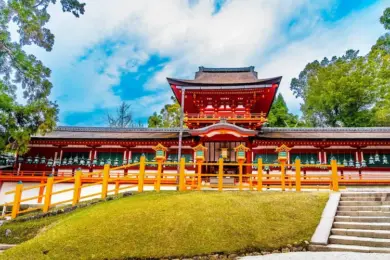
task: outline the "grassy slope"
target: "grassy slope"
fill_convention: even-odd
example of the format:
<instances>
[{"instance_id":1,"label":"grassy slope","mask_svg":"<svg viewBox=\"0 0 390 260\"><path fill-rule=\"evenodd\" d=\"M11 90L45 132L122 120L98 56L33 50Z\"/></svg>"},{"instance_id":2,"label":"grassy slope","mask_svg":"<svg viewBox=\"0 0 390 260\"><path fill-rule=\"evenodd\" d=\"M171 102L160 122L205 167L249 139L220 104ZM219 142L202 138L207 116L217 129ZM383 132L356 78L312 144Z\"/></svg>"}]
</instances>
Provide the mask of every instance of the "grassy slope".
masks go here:
<instances>
[{"instance_id":1,"label":"grassy slope","mask_svg":"<svg viewBox=\"0 0 390 260\"><path fill-rule=\"evenodd\" d=\"M23 259L27 256L31 259L90 259L140 257L188 256L216 252L233 252L248 248L269 249L278 248L297 241L310 238L318 222L328 194L308 193L289 193L269 192L265 193L245 192L187 192L183 193L167 192L158 194L154 193L146 193L100 204L74 212L60 219L45 232L13 249L6 251L2 256L7 259Z\"/></svg>"},{"instance_id":2,"label":"grassy slope","mask_svg":"<svg viewBox=\"0 0 390 260\"><path fill-rule=\"evenodd\" d=\"M26 222L10 222L6 223L0 227L0 243L9 244L18 244L22 242L26 241L34 237L44 228L66 216L65 213L61 215L48 217ZM7 237L4 235L7 229L9 229L13 232Z\"/></svg>"}]
</instances>

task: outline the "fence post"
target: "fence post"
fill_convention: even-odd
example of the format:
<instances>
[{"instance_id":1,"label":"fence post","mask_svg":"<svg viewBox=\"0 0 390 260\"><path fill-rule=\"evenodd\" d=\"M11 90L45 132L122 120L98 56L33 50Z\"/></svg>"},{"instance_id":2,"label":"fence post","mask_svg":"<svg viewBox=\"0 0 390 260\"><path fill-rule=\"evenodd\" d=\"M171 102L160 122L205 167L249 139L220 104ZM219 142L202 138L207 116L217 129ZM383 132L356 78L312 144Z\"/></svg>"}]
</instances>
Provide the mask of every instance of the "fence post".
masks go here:
<instances>
[{"instance_id":1,"label":"fence post","mask_svg":"<svg viewBox=\"0 0 390 260\"><path fill-rule=\"evenodd\" d=\"M54 181L54 177L51 175L48 176L46 186L45 192L45 196L43 210L44 213L48 212L50 208L52 196L53 185Z\"/></svg>"},{"instance_id":2,"label":"fence post","mask_svg":"<svg viewBox=\"0 0 390 260\"><path fill-rule=\"evenodd\" d=\"M141 156L140 160L140 164L138 178L138 192L143 192L144 188L144 184L145 170L145 156Z\"/></svg>"},{"instance_id":3,"label":"fence post","mask_svg":"<svg viewBox=\"0 0 390 260\"><path fill-rule=\"evenodd\" d=\"M81 169L77 169L79 170L76 170L74 178L74 188L73 197L72 206L75 206L78 202L79 204L81 189L81 178L82 174Z\"/></svg>"},{"instance_id":4,"label":"fence post","mask_svg":"<svg viewBox=\"0 0 390 260\"><path fill-rule=\"evenodd\" d=\"M202 182L201 173L202 163L200 161L197 163L198 169L197 168L198 174L198 180L197 189L200 190L201 190Z\"/></svg>"},{"instance_id":5,"label":"fence post","mask_svg":"<svg viewBox=\"0 0 390 260\"><path fill-rule=\"evenodd\" d=\"M15 192L13 205L12 209L11 218L14 219L17 217L18 213L19 213L22 194L23 185L21 181L19 181L16 186Z\"/></svg>"},{"instance_id":6,"label":"fence post","mask_svg":"<svg viewBox=\"0 0 390 260\"><path fill-rule=\"evenodd\" d=\"M243 174L242 163L240 160L239 165L239 190L242 191L243 185L242 180L243 182L243 176L242 176Z\"/></svg>"},{"instance_id":7,"label":"fence post","mask_svg":"<svg viewBox=\"0 0 390 260\"><path fill-rule=\"evenodd\" d=\"M118 195L119 193L120 184L119 180L116 180L115 185L115 193L113 194Z\"/></svg>"},{"instance_id":8,"label":"fence post","mask_svg":"<svg viewBox=\"0 0 390 260\"><path fill-rule=\"evenodd\" d=\"M43 179L42 179L40 183L42 186L39 187L39 197L37 201L38 203L42 203L44 194L45 185L44 185L45 183Z\"/></svg>"},{"instance_id":9,"label":"fence post","mask_svg":"<svg viewBox=\"0 0 390 260\"><path fill-rule=\"evenodd\" d=\"M223 190L223 158L219 158L219 166L218 181L218 190L221 191Z\"/></svg>"},{"instance_id":10,"label":"fence post","mask_svg":"<svg viewBox=\"0 0 390 260\"><path fill-rule=\"evenodd\" d=\"M108 189L108 183L110 175L110 166L109 164L105 164L104 166L103 173L102 187L101 198L104 199L107 197Z\"/></svg>"},{"instance_id":11,"label":"fence post","mask_svg":"<svg viewBox=\"0 0 390 260\"><path fill-rule=\"evenodd\" d=\"M332 181L333 191L339 191L338 178L337 165L337 161L335 160L331 160L331 167L332 177Z\"/></svg>"},{"instance_id":12,"label":"fence post","mask_svg":"<svg viewBox=\"0 0 390 260\"><path fill-rule=\"evenodd\" d=\"M263 186L262 181L263 175L263 171L262 158L258 158L258 169L257 186L257 191L262 191Z\"/></svg>"},{"instance_id":13,"label":"fence post","mask_svg":"<svg viewBox=\"0 0 390 260\"><path fill-rule=\"evenodd\" d=\"M186 186L185 173L185 157L183 157L180 159L180 163L179 180L179 191L184 191L186 190Z\"/></svg>"},{"instance_id":14,"label":"fence post","mask_svg":"<svg viewBox=\"0 0 390 260\"><path fill-rule=\"evenodd\" d=\"M296 180L296 191L301 191L301 163L300 159L296 159L295 163L296 173L295 182Z\"/></svg>"},{"instance_id":15,"label":"fence post","mask_svg":"<svg viewBox=\"0 0 390 260\"><path fill-rule=\"evenodd\" d=\"M249 178L249 188L252 192L253 188L253 183L252 176L253 178L253 173L248 174L250 175Z\"/></svg>"},{"instance_id":16,"label":"fence post","mask_svg":"<svg viewBox=\"0 0 390 260\"><path fill-rule=\"evenodd\" d=\"M158 160L158 165L157 174L156 179L157 177L156 186L156 192L160 192L161 180L162 165L162 161L160 160Z\"/></svg>"},{"instance_id":17,"label":"fence post","mask_svg":"<svg viewBox=\"0 0 390 260\"><path fill-rule=\"evenodd\" d=\"M283 161L282 160L280 164L281 168L281 185L282 191L285 191L285 162Z\"/></svg>"}]
</instances>

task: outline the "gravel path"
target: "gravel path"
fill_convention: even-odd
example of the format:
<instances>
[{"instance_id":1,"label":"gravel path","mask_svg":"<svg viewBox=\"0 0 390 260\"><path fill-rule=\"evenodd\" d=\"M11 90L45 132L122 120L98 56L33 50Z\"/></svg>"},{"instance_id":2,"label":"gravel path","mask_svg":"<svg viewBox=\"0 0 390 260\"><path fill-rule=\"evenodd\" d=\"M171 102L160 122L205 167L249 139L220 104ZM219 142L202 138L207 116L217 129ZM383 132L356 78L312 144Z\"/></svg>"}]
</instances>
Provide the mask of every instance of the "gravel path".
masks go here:
<instances>
[{"instance_id":1,"label":"gravel path","mask_svg":"<svg viewBox=\"0 0 390 260\"><path fill-rule=\"evenodd\" d=\"M363 253L341 252L296 252L292 253L273 254L261 256L248 256L239 259L246 260L258 260L256 259L263 260L336 260L334 259L341 260L390 260L390 254Z\"/></svg>"}]
</instances>

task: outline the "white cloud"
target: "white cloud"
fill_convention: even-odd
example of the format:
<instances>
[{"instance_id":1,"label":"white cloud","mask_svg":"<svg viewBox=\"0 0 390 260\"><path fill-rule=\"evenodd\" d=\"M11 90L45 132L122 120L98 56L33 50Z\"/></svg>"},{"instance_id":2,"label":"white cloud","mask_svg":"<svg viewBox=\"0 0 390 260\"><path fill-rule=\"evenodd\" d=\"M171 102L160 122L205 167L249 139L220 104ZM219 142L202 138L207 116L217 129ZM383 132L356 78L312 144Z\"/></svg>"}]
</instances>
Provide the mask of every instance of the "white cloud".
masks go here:
<instances>
[{"instance_id":1,"label":"white cloud","mask_svg":"<svg viewBox=\"0 0 390 260\"><path fill-rule=\"evenodd\" d=\"M291 78L298 75L306 63L324 56L339 55L349 48L361 49L366 52L382 31L377 19L384 8L383 3L354 14L335 25L325 23L318 14L320 10L333 8L336 0L311 1L307 0L245 0L227 1L219 13L213 15L214 8L212 0L200 0L197 4L189 5L187 0L149 0L138 1L120 0L88 0L86 8L86 14L78 19L62 13L58 5L50 10L52 17L50 27L56 36L56 44L52 53L46 54L39 50L33 49L53 70L54 83L53 98L61 100L60 109L65 112L91 111L95 108L111 108L120 102L120 98L113 93L112 87L118 84L123 72L135 71L155 53L170 60L143 87L152 93L132 101L136 116L144 117L160 110L163 104L169 101L171 91L166 81L165 77L179 77L192 78L199 65L229 67L255 65L261 77L284 76L280 90L285 96L290 107L297 112L298 105L288 88ZM107 40L122 41L108 58L102 50L90 53L85 60L77 63L77 58L85 54L87 50ZM287 35L282 29L292 18L300 17ZM297 41L290 37L300 35Z\"/></svg>"},{"instance_id":2,"label":"white cloud","mask_svg":"<svg viewBox=\"0 0 390 260\"><path fill-rule=\"evenodd\" d=\"M370 49L380 35L385 32L378 20L384 9L384 4L378 4L366 10L354 13L336 24L334 24L330 27L324 25L316 30L307 38L297 41L292 41L279 51L270 55L267 64L263 66L259 66L259 76L273 75L275 72L283 76L282 83L279 90L284 96L288 105L293 112L299 113L299 104L301 101L295 98L289 88L292 77L298 77L299 73L303 70L306 64L315 60L321 60L325 57L339 56L345 53L346 50L351 49L360 50L360 55L365 55Z\"/></svg>"}]
</instances>

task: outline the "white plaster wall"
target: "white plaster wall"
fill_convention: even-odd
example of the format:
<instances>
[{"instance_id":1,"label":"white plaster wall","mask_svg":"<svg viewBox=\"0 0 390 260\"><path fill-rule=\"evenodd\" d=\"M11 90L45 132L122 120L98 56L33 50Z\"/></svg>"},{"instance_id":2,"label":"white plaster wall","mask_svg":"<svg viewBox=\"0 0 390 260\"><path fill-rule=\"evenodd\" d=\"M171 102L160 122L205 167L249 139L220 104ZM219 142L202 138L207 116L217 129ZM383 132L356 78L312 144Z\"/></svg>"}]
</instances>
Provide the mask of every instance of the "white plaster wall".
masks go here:
<instances>
[{"instance_id":1,"label":"white plaster wall","mask_svg":"<svg viewBox=\"0 0 390 260\"><path fill-rule=\"evenodd\" d=\"M15 191L15 190L17 183L15 182L3 182L3 183L0 190L0 203L3 204L6 202L12 202L14 198L14 194L11 194L5 195L6 192L11 191ZM39 192L39 188L35 189L34 189L26 191L22 193L22 199L31 197L38 196ZM25 183L24 182L23 187L30 187L35 186L41 184L39 183ZM33 204L37 203L37 200L33 200L29 201L23 202L23 204Z\"/></svg>"},{"instance_id":2,"label":"white plaster wall","mask_svg":"<svg viewBox=\"0 0 390 260\"><path fill-rule=\"evenodd\" d=\"M10 191L14 191L16 187L17 182L4 182L1 187L0 192L0 204L4 204L6 202L12 202L14 198L14 194L5 195L6 192ZM52 203L55 203L63 201L73 199L73 190L72 190L58 194L54 194L52 197ZM86 187L81 189L81 197L92 194L96 193L100 193L102 189L102 184ZM53 192L69 189L74 187L73 183L59 183L53 185ZM22 194L22 199L32 197L39 196L39 187L31 190L25 191ZM118 192L122 193L128 191L137 191L138 189L137 185L127 184L121 184L120 187L129 186L135 186L127 189L123 189ZM154 190L154 185L144 185L144 191L150 191ZM30 187L41 184L37 182L36 183L30 182L32 183L24 183L23 187ZM82 199L81 201L94 199L95 198L100 198L101 194L97 194L97 195ZM30 201L22 202L24 204L37 204L39 200L35 199ZM160 190L175 190L175 187L166 187L162 186ZM114 190L115 188L115 184L108 184L108 190ZM110 195L114 194L114 191L109 192L109 196ZM64 204L71 204L71 202L67 202ZM85 185L89 185L86 182ZM46 191L44 189L44 194Z\"/></svg>"}]
</instances>

